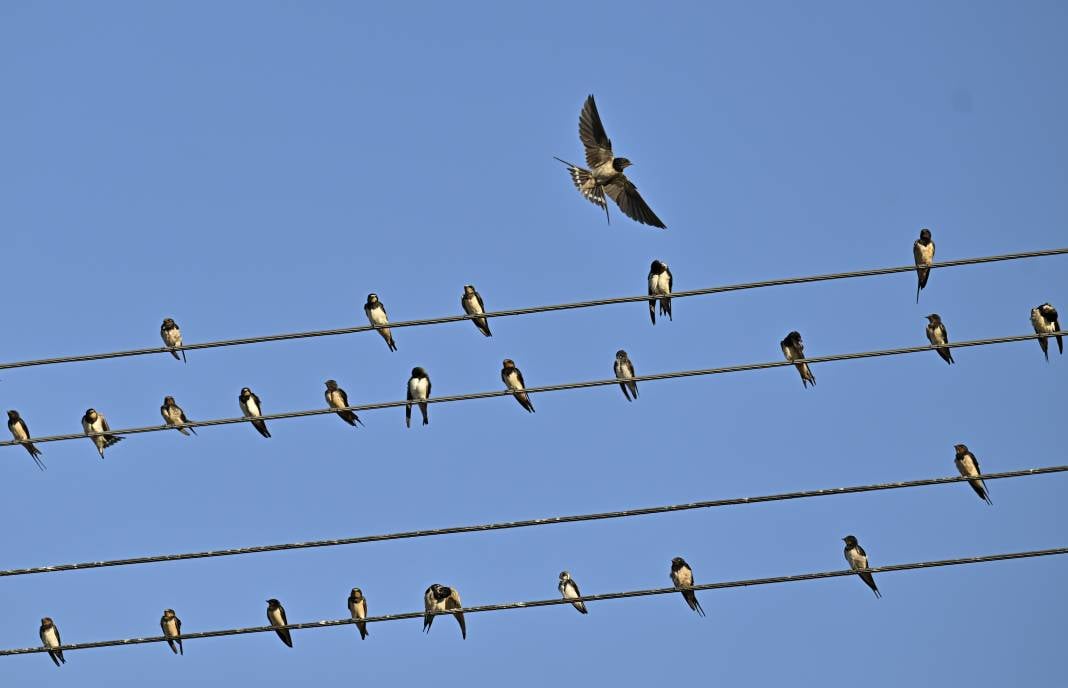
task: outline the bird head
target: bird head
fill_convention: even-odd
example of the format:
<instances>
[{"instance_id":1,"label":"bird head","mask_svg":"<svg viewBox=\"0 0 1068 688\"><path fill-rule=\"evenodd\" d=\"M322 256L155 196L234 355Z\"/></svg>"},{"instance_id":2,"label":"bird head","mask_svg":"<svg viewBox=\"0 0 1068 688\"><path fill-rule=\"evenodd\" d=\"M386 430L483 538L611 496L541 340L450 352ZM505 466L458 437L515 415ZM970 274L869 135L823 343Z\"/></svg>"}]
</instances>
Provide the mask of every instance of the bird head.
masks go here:
<instances>
[{"instance_id":1,"label":"bird head","mask_svg":"<svg viewBox=\"0 0 1068 688\"><path fill-rule=\"evenodd\" d=\"M845 542L848 547L853 547L857 546L858 542L856 537L852 535L848 535L843 538L843 542Z\"/></svg>"},{"instance_id":2,"label":"bird head","mask_svg":"<svg viewBox=\"0 0 1068 688\"><path fill-rule=\"evenodd\" d=\"M920 232L920 241L923 245L927 245L931 242L932 236L930 230L926 228L922 228Z\"/></svg>"},{"instance_id":3,"label":"bird head","mask_svg":"<svg viewBox=\"0 0 1068 688\"><path fill-rule=\"evenodd\" d=\"M957 455L963 455L969 451L966 445L962 444L954 444L954 448Z\"/></svg>"},{"instance_id":4,"label":"bird head","mask_svg":"<svg viewBox=\"0 0 1068 688\"><path fill-rule=\"evenodd\" d=\"M15 421L19 420L19 412L16 410L10 410L6 412L8 416L11 421Z\"/></svg>"},{"instance_id":5,"label":"bird head","mask_svg":"<svg viewBox=\"0 0 1068 688\"><path fill-rule=\"evenodd\" d=\"M620 157L613 160L613 168L617 171L621 172L625 169L633 164L629 159Z\"/></svg>"},{"instance_id":6,"label":"bird head","mask_svg":"<svg viewBox=\"0 0 1068 688\"><path fill-rule=\"evenodd\" d=\"M626 351L621 349L617 351L615 355L616 359L621 361L627 359L628 355Z\"/></svg>"},{"instance_id":7,"label":"bird head","mask_svg":"<svg viewBox=\"0 0 1068 688\"><path fill-rule=\"evenodd\" d=\"M667 265L659 260L653 260L650 268L650 272L654 274L660 274L666 269Z\"/></svg>"},{"instance_id":8,"label":"bird head","mask_svg":"<svg viewBox=\"0 0 1068 688\"><path fill-rule=\"evenodd\" d=\"M367 304L372 305L378 303L379 299L377 293L370 293L367 297Z\"/></svg>"},{"instance_id":9,"label":"bird head","mask_svg":"<svg viewBox=\"0 0 1068 688\"><path fill-rule=\"evenodd\" d=\"M165 329L170 329L176 327L175 321L171 318L165 318L162 323L162 327Z\"/></svg>"},{"instance_id":10,"label":"bird head","mask_svg":"<svg viewBox=\"0 0 1068 688\"><path fill-rule=\"evenodd\" d=\"M280 606L280 602L276 599L275 598L271 598L267 600L266 601L270 608L271 607L275 607Z\"/></svg>"},{"instance_id":11,"label":"bird head","mask_svg":"<svg viewBox=\"0 0 1068 688\"><path fill-rule=\"evenodd\" d=\"M511 359L504 359L502 363L503 367L506 369L510 369L515 367L514 361Z\"/></svg>"},{"instance_id":12,"label":"bird head","mask_svg":"<svg viewBox=\"0 0 1068 688\"><path fill-rule=\"evenodd\" d=\"M570 579L570 575L568 571L564 570L566 571L562 571L559 575L559 580L564 581Z\"/></svg>"},{"instance_id":13,"label":"bird head","mask_svg":"<svg viewBox=\"0 0 1068 688\"><path fill-rule=\"evenodd\" d=\"M474 293L476 288L472 285L465 285L464 287L464 291L465 295L469 295Z\"/></svg>"},{"instance_id":14,"label":"bird head","mask_svg":"<svg viewBox=\"0 0 1068 688\"><path fill-rule=\"evenodd\" d=\"M414 367L411 373L411 377L415 378L419 378L428 377L424 369L420 367Z\"/></svg>"},{"instance_id":15,"label":"bird head","mask_svg":"<svg viewBox=\"0 0 1068 688\"><path fill-rule=\"evenodd\" d=\"M93 408L89 408L85 413L86 418L90 419L91 421L97 419L98 413Z\"/></svg>"},{"instance_id":16,"label":"bird head","mask_svg":"<svg viewBox=\"0 0 1068 688\"><path fill-rule=\"evenodd\" d=\"M930 314L925 316L929 322L929 323L933 325L937 324L941 322L940 315L938 314Z\"/></svg>"},{"instance_id":17,"label":"bird head","mask_svg":"<svg viewBox=\"0 0 1068 688\"><path fill-rule=\"evenodd\" d=\"M41 619L41 625L44 627L52 626L53 624L53 620L49 617L45 617Z\"/></svg>"},{"instance_id":18,"label":"bird head","mask_svg":"<svg viewBox=\"0 0 1068 688\"><path fill-rule=\"evenodd\" d=\"M241 389L240 395L242 398L246 398L250 397L252 393L250 389L251 388L245 387Z\"/></svg>"},{"instance_id":19,"label":"bird head","mask_svg":"<svg viewBox=\"0 0 1068 688\"><path fill-rule=\"evenodd\" d=\"M332 391L337 389L338 385L337 385L336 381L331 379L326 381L325 385L327 389Z\"/></svg>"},{"instance_id":20,"label":"bird head","mask_svg":"<svg viewBox=\"0 0 1068 688\"><path fill-rule=\"evenodd\" d=\"M169 618L174 617L175 613L173 609L167 609L163 610L163 616Z\"/></svg>"},{"instance_id":21,"label":"bird head","mask_svg":"<svg viewBox=\"0 0 1068 688\"><path fill-rule=\"evenodd\" d=\"M361 589L357 587L351 589L350 597L355 600L359 600L363 597Z\"/></svg>"},{"instance_id":22,"label":"bird head","mask_svg":"<svg viewBox=\"0 0 1068 688\"><path fill-rule=\"evenodd\" d=\"M173 396L165 396L163 402L165 406L171 406L175 405L175 400Z\"/></svg>"}]
</instances>

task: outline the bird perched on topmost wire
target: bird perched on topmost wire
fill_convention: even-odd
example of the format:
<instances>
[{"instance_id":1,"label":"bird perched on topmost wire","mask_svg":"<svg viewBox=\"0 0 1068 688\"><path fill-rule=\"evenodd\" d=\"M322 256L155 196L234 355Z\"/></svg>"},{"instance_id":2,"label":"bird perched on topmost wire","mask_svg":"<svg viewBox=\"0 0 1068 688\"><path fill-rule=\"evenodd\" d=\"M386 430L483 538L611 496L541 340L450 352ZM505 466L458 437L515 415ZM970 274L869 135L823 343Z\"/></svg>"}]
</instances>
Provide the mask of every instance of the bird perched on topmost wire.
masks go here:
<instances>
[{"instance_id":1,"label":"bird perched on topmost wire","mask_svg":"<svg viewBox=\"0 0 1068 688\"><path fill-rule=\"evenodd\" d=\"M637 222L659 228L667 228L641 197L634 183L625 176L623 170L633 164L629 159L614 156L611 143L603 127L593 95L589 95L582 109L579 121L579 135L585 149L585 155L589 169L583 168L558 158L555 158L567 165L575 186L586 199L603 208L608 216L606 194L616 203L624 214Z\"/></svg>"}]
</instances>

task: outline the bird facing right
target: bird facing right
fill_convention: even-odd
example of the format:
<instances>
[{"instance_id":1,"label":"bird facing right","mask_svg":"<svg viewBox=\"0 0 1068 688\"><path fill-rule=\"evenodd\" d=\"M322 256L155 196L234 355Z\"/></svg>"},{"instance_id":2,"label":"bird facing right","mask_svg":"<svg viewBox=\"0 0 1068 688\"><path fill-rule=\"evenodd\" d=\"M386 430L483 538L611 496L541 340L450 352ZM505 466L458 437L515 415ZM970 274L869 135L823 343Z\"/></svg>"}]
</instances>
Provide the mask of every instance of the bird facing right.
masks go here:
<instances>
[{"instance_id":1,"label":"bird facing right","mask_svg":"<svg viewBox=\"0 0 1068 688\"><path fill-rule=\"evenodd\" d=\"M780 343L784 355L788 361L793 361L805 358L803 342L800 334L796 331L791 331ZM801 377L804 389L810 384L815 386L816 382L809 366L808 363L794 363Z\"/></svg>"},{"instance_id":2,"label":"bird facing right","mask_svg":"<svg viewBox=\"0 0 1068 688\"><path fill-rule=\"evenodd\" d=\"M1060 331L1059 317L1056 309L1049 302L1031 309L1031 321L1036 334L1049 334ZM1047 361L1049 360L1048 347L1048 337L1040 337L1038 341ZM1059 353L1063 355L1063 335L1056 336Z\"/></svg>"}]
</instances>

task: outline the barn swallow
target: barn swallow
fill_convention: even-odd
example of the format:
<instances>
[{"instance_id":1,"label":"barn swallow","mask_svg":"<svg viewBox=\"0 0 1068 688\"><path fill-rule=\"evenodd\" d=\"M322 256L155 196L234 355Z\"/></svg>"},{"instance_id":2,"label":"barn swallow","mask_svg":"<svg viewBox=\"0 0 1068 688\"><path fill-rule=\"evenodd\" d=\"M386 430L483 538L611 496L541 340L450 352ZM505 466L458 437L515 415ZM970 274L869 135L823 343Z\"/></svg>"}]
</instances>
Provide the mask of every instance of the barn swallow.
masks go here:
<instances>
[{"instance_id":1,"label":"barn swallow","mask_svg":"<svg viewBox=\"0 0 1068 688\"><path fill-rule=\"evenodd\" d=\"M571 599L581 597L581 593L576 582L570 576L569 571L564 571L559 574L558 588L564 599ZM588 611L583 601L578 600L571 603L581 614L587 614Z\"/></svg>"},{"instance_id":2,"label":"barn swallow","mask_svg":"<svg viewBox=\"0 0 1068 688\"><path fill-rule=\"evenodd\" d=\"M864 550L859 544L856 537L852 535L847 535L843 540L845 543L844 555L852 570L865 569L869 567L868 559ZM862 580L874 593L877 598L881 597L881 594L877 587L872 574L869 572L861 572L857 574Z\"/></svg>"},{"instance_id":3,"label":"barn swallow","mask_svg":"<svg viewBox=\"0 0 1068 688\"><path fill-rule=\"evenodd\" d=\"M798 331L791 331L781 342L781 348L787 360L792 361L805 358L804 348L801 336ZM798 363L794 365L800 374L803 383L803 387L807 388L808 384L815 386L816 382L808 364L806 363Z\"/></svg>"},{"instance_id":4,"label":"barn swallow","mask_svg":"<svg viewBox=\"0 0 1068 688\"><path fill-rule=\"evenodd\" d=\"M632 380L635 375L634 367L625 350L620 350L616 352L614 367L615 377L621 381L619 385L625 396L628 401L632 401L638 397L638 392L637 383Z\"/></svg>"},{"instance_id":5,"label":"barn swallow","mask_svg":"<svg viewBox=\"0 0 1068 688\"><path fill-rule=\"evenodd\" d=\"M364 306L364 310L370 324L375 327L387 344L388 348L392 351L398 351L392 336L391 330L388 326L388 316L384 307L375 293L368 294L367 301Z\"/></svg>"},{"instance_id":6,"label":"barn swallow","mask_svg":"<svg viewBox=\"0 0 1068 688\"><path fill-rule=\"evenodd\" d=\"M473 285L465 285L461 303L466 314L475 315L485 313L484 303L482 298L478 291L476 291ZM487 318L473 318L472 320L477 328L487 337L492 337Z\"/></svg>"},{"instance_id":7,"label":"barn swallow","mask_svg":"<svg viewBox=\"0 0 1068 688\"><path fill-rule=\"evenodd\" d=\"M916 295L916 303L918 303L920 291L926 287L931 270L928 266L933 262L935 254L935 245L931 237L931 233L929 229L923 228L920 233L919 239L914 242L913 249L914 260L917 267L917 277L918 281Z\"/></svg>"},{"instance_id":8,"label":"barn swallow","mask_svg":"<svg viewBox=\"0 0 1068 688\"><path fill-rule=\"evenodd\" d=\"M174 653L184 655L184 651L181 638L181 621L176 615L173 609L165 609L161 618L160 623L164 635L167 639L167 642Z\"/></svg>"},{"instance_id":9,"label":"barn swallow","mask_svg":"<svg viewBox=\"0 0 1068 688\"><path fill-rule=\"evenodd\" d=\"M325 382L326 389L325 394L325 398L329 407L337 409L343 409L349 406L346 392L337 385L336 381L331 379ZM354 427L362 423L356 414L350 410L341 410L336 413L343 421Z\"/></svg>"},{"instance_id":10,"label":"barn swallow","mask_svg":"<svg viewBox=\"0 0 1068 688\"><path fill-rule=\"evenodd\" d=\"M257 418L262 416L262 408L259 397L251 391L250 388L244 387L241 391L239 397L239 404L244 416L248 418ZM270 438L271 435L267 428L265 421L259 420L254 420L250 422L260 434L266 438Z\"/></svg>"},{"instance_id":11,"label":"barn swallow","mask_svg":"<svg viewBox=\"0 0 1068 688\"><path fill-rule=\"evenodd\" d=\"M86 412L82 419L82 425L83 429L86 434L95 433L106 433L111 430L105 418L94 409L90 408ZM124 439L123 437L107 434L103 434L90 437L91 442L96 446L102 460L104 457L104 449L113 445Z\"/></svg>"},{"instance_id":12,"label":"barn swallow","mask_svg":"<svg viewBox=\"0 0 1068 688\"><path fill-rule=\"evenodd\" d=\"M420 367L414 367L407 385L407 403L405 409L406 427L410 427L411 414L413 402L418 402L424 425L428 425L428 405L426 401L431 393L431 381L425 370Z\"/></svg>"},{"instance_id":13,"label":"barn swallow","mask_svg":"<svg viewBox=\"0 0 1068 688\"><path fill-rule=\"evenodd\" d=\"M161 337L165 345L171 349L171 354L176 360L179 359L179 351L175 349L182 346L182 337L179 327L174 320L170 318L163 319L160 331ZM182 348L180 359L186 363L185 352Z\"/></svg>"},{"instance_id":14,"label":"barn swallow","mask_svg":"<svg viewBox=\"0 0 1068 688\"><path fill-rule=\"evenodd\" d=\"M989 496L985 483L979 476L981 476L981 471L978 460L965 444L961 444L954 445L955 453L955 458L954 462L961 475L965 477L973 477L978 479L968 481L972 488L987 504L992 505L992 501Z\"/></svg>"},{"instance_id":15,"label":"barn swallow","mask_svg":"<svg viewBox=\"0 0 1068 688\"><path fill-rule=\"evenodd\" d=\"M942 359L949 364L955 363L950 348L942 346L949 343L947 330L938 314L931 314L925 317L930 321L926 327L926 336L932 345L938 347L936 350Z\"/></svg>"},{"instance_id":16,"label":"barn swallow","mask_svg":"<svg viewBox=\"0 0 1068 688\"><path fill-rule=\"evenodd\" d=\"M667 264L655 259L651 264L648 280L648 296L653 297L660 296L659 303L660 315L668 315L670 321L672 319L670 295L672 291L673 278ZM655 326L656 318L655 308L657 299L650 298L648 302L651 321Z\"/></svg>"},{"instance_id":17,"label":"barn swallow","mask_svg":"<svg viewBox=\"0 0 1068 688\"><path fill-rule=\"evenodd\" d=\"M694 581L692 571L690 567L682 557L673 557L671 564L670 577L675 587L689 587L694 585ZM695 611L701 616L706 616L693 590L683 590L681 593L691 610Z\"/></svg>"},{"instance_id":18,"label":"barn swallow","mask_svg":"<svg viewBox=\"0 0 1068 688\"><path fill-rule=\"evenodd\" d=\"M367 616L367 606L366 599L359 588L353 587L347 601L349 611L352 619L365 619ZM357 620L356 625L361 636L361 639L365 639L368 635L366 623L362 623Z\"/></svg>"},{"instance_id":19,"label":"barn swallow","mask_svg":"<svg viewBox=\"0 0 1068 688\"><path fill-rule=\"evenodd\" d=\"M1045 303L1031 310L1031 320L1036 334L1051 333L1060 331L1060 327L1057 310L1050 303ZM1048 337L1040 337L1038 341L1047 361L1049 360L1048 351ZM1057 335L1056 338L1059 352L1063 355L1063 335Z\"/></svg>"},{"instance_id":20,"label":"barn swallow","mask_svg":"<svg viewBox=\"0 0 1068 688\"><path fill-rule=\"evenodd\" d=\"M534 413L535 410L528 396L525 392L525 385L521 371L515 365L511 359L505 359L503 362L503 367L501 371L501 377L507 389L513 392L516 399L521 406L530 413Z\"/></svg>"},{"instance_id":21,"label":"barn swallow","mask_svg":"<svg viewBox=\"0 0 1068 688\"><path fill-rule=\"evenodd\" d=\"M191 433L196 436L195 428L190 427L178 427L182 424L185 424L189 422L185 415L183 410L177 404L172 396L165 396L163 404L160 408L161 414L167 425L171 426L175 426L180 433L187 436Z\"/></svg>"},{"instance_id":22,"label":"barn swallow","mask_svg":"<svg viewBox=\"0 0 1068 688\"><path fill-rule=\"evenodd\" d=\"M610 222L605 195L613 199L624 214L637 222L659 228L667 228L641 197L634 183L625 176L623 170L632 165L630 159L614 157L611 142L607 136L600 118L593 95L589 95L581 111L579 122L579 137L585 149L585 156L589 169L582 168L559 158L555 159L565 164L578 191L588 200L604 209Z\"/></svg>"},{"instance_id":23,"label":"barn swallow","mask_svg":"<svg viewBox=\"0 0 1068 688\"><path fill-rule=\"evenodd\" d=\"M39 634L44 647L49 648L48 653L54 663L58 667L65 662L62 650L54 649L60 647L62 643L58 629L50 617L45 617L41 619L41 625L39 630Z\"/></svg>"},{"instance_id":24,"label":"barn swallow","mask_svg":"<svg viewBox=\"0 0 1068 688\"><path fill-rule=\"evenodd\" d=\"M266 601L268 605L267 610L267 617L270 623L275 629L277 634L284 644L291 648L293 647L291 636L290 629L281 627L288 625L285 611L280 602L276 598L271 598Z\"/></svg>"},{"instance_id":25,"label":"barn swallow","mask_svg":"<svg viewBox=\"0 0 1068 688\"><path fill-rule=\"evenodd\" d=\"M423 630L428 633L434 620L434 612L439 612L460 609L461 605L459 593L456 589L434 583L425 591L424 598L425 609ZM453 613L461 629L463 639L466 639L466 627L463 613L455 610Z\"/></svg>"},{"instance_id":26,"label":"barn swallow","mask_svg":"<svg viewBox=\"0 0 1068 688\"><path fill-rule=\"evenodd\" d=\"M40 470L46 470L42 458L41 460L42 453L33 443L29 442L31 436L27 425L17 410L10 410L7 412L8 418L7 426L13 437L16 442L20 442L31 456Z\"/></svg>"}]
</instances>

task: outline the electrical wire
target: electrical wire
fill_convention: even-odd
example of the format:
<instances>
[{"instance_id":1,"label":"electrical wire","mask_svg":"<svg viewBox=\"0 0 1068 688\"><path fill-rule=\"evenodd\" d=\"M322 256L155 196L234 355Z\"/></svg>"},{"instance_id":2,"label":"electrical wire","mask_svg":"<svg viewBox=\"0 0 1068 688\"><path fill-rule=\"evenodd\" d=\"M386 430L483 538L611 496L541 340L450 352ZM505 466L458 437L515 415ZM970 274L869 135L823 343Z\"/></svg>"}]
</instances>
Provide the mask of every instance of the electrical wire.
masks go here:
<instances>
[{"instance_id":1,"label":"electrical wire","mask_svg":"<svg viewBox=\"0 0 1068 688\"><path fill-rule=\"evenodd\" d=\"M317 548L490 531L661 514L691 510L760 503L948 484L970 480L962 475L907 481L830 488L746 497L741 497L595 513L562 516L381 534L217 550L137 557L5 570L0 570L1 577L157 563L302 549ZM1068 464L985 474L981 475L984 481L1060 473L1068 471Z\"/></svg>"},{"instance_id":2,"label":"electrical wire","mask_svg":"<svg viewBox=\"0 0 1068 688\"><path fill-rule=\"evenodd\" d=\"M658 588L589 595L569 599L557 598L468 607L446 612L432 612L432 616L444 616L459 612L466 614L541 607L568 604L579 601L592 602L659 595L676 594L683 590L703 591L815 580L855 575L858 571L848 570L831 571L711 583L679 588ZM1051 549L986 555L964 558L927 561L869 568L862 570L874 574L952 566L1068 554L1068 546ZM164 642L168 639L162 635L61 645L59 649L65 651ZM272 626L257 626L181 634L180 639L186 640L270 632L277 630ZM293 630L303 630L355 624L355 619L345 618L292 624L278 627ZM374 623L423 618L426 613L420 611L361 618L360 623ZM47 652L44 646L0 650L0 656L7 656Z\"/></svg>"},{"instance_id":3,"label":"electrical wire","mask_svg":"<svg viewBox=\"0 0 1068 688\"><path fill-rule=\"evenodd\" d=\"M166 353L181 350L187 351L298 339L351 334L376 330L372 325L289 333L187 344L177 348L157 347L21 361L0 364L0 370L27 367ZM415 320L389 322L388 328L414 327L449 323L480 318L494 318L649 301L649 295L640 295L495 311L474 315L465 314ZM671 298L681 298L760 288L883 275L916 271L916 265L908 265L857 271L777 279L680 291L671 294ZM935 262L924 268L934 269L1068 254L1068 248L1053 249Z\"/></svg>"},{"instance_id":4,"label":"electrical wire","mask_svg":"<svg viewBox=\"0 0 1068 688\"><path fill-rule=\"evenodd\" d=\"M110 430L106 432L80 433L35 437L25 441L35 444L88 438L106 435L127 435L174 430L178 427L196 428L256 421L267 421L332 414L345 410L356 412L408 406L417 403L441 403L481 399L514 395L510 390L491 391L430 398L424 402L392 401L351 406L337 409L315 409L264 415L253 418L238 417L187 422L178 426L160 425ZM962 348L1016 342L1068 334L1062 331L1052 333L1032 334L956 342L938 346L929 345L812 357L790 361L785 360L714 368L679 371L637 376L627 379L636 383L690 377L740 372L790 366L806 363L812 364L838 361L918 353L943 348ZM525 388L527 394L590 388L620 384L619 378L605 379ZM16 446L24 443L11 440L0 442L0 446Z\"/></svg>"}]
</instances>

